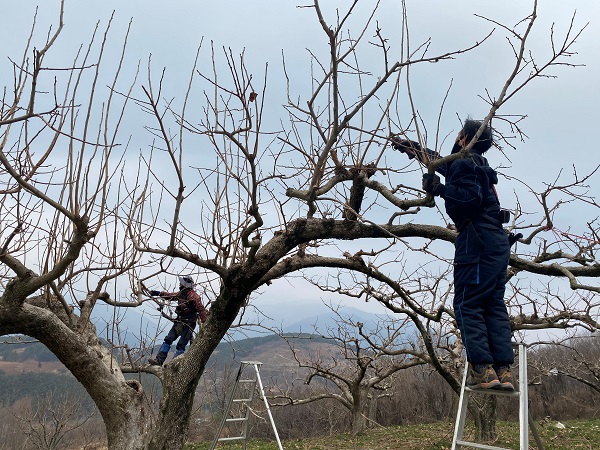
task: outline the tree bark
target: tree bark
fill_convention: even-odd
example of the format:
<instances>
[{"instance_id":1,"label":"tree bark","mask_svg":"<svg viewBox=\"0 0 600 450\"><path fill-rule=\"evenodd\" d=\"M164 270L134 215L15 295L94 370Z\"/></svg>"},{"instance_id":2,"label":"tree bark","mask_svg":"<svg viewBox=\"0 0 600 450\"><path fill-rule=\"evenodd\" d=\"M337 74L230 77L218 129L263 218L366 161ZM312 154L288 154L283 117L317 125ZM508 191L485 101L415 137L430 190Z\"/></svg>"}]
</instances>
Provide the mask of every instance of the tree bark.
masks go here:
<instances>
[{"instance_id":1,"label":"tree bark","mask_svg":"<svg viewBox=\"0 0 600 450\"><path fill-rule=\"evenodd\" d=\"M200 378L211 355L226 333L235 319L249 292L247 279L238 278L238 274L247 272L232 270L230 278L226 281L218 298L211 306L211 312L209 318L188 350L180 357L166 366L162 371L163 395L160 402L159 414L148 448L152 450L170 450L183 448L189 427L196 387ZM250 286L256 281L250 276ZM257 263L254 267L260 267Z\"/></svg>"},{"instance_id":2,"label":"tree bark","mask_svg":"<svg viewBox=\"0 0 600 450\"><path fill-rule=\"evenodd\" d=\"M367 393L362 389L358 386L355 392L353 392L353 403L351 411L351 421L352 419L351 430L353 435L357 435L365 432L367 425L367 421L364 409L367 403Z\"/></svg>"},{"instance_id":3,"label":"tree bark","mask_svg":"<svg viewBox=\"0 0 600 450\"><path fill-rule=\"evenodd\" d=\"M141 384L135 380L126 380L118 364L109 351L97 338L95 327L90 323L72 314L69 319L59 303L37 297L22 304L5 300L0 303L0 335L19 333L37 339L53 352L57 357L84 387L98 408L105 424L109 449L114 450L141 450L146 448L150 429L152 429L153 417L150 407L146 400Z\"/></svg>"},{"instance_id":4,"label":"tree bark","mask_svg":"<svg viewBox=\"0 0 600 450\"><path fill-rule=\"evenodd\" d=\"M482 395L474 402L473 402L477 410L478 420L475 421L477 429L478 440L488 442L495 441L497 438L497 431L496 427L497 417L497 398L493 395Z\"/></svg>"},{"instance_id":5,"label":"tree bark","mask_svg":"<svg viewBox=\"0 0 600 450\"><path fill-rule=\"evenodd\" d=\"M367 428L373 428L377 421L377 413L378 399L377 395L374 393L368 401L368 415Z\"/></svg>"}]
</instances>

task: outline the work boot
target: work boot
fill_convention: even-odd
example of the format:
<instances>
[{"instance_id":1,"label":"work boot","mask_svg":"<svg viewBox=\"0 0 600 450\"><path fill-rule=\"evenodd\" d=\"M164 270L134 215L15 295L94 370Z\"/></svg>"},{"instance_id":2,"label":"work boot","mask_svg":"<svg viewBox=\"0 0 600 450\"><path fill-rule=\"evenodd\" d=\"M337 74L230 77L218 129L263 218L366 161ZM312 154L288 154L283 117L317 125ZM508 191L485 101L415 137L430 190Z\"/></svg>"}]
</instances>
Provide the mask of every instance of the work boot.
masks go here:
<instances>
[{"instance_id":1,"label":"work boot","mask_svg":"<svg viewBox=\"0 0 600 450\"><path fill-rule=\"evenodd\" d=\"M169 351L171 346L169 344L163 343L159 350L159 351L155 358L151 358L147 360L150 365L155 365L162 366L167 357Z\"/></svg>"},{"instance_id":2,"label":"work boot","mask_svg":"<svg viewBox=\"0 0 600 450\"><path fill-rule=\"evenodd\" d=\"M156 356L155 358L149 358L148 361L149 364L152 365L162 366L167 357L167 353L161 352L159 352Z\"/></svg>"},{"instance_id":3,"label":"work boot","mask_svg":"<svg viewBox=\"0 0 600 450\"><path fill-rule=\"evenodd\" d=\"M497 374L500 385L497 389L508 391L514 391L513 378L509 367L503 366L498 369Z\"/></svg>"},{"instance_id":4,"label":"work boot","mask_svg":"<svg viewBox=\"0 0 600 450\"><path fill-rule=\"evenodd\" d=\"M470 367L470 379L468 383L468 387L472 389L495 389L500 388L501 384L494 370L491 365L484 366L480 367L476 367L471 364Z\"/></svg>"}]
</instances>

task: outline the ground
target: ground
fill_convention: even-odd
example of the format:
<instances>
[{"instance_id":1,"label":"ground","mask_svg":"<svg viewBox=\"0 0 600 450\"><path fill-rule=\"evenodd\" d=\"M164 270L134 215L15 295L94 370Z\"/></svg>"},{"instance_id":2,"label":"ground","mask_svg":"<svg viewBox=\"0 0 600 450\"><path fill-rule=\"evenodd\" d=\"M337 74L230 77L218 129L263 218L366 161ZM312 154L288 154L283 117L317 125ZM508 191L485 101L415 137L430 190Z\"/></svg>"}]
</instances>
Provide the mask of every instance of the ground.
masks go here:
<instances>
[{"instance_id":1,"label":"ground","mask_svg":"<svg viewBox=\"0 0 600 450\"><path fill-rule=\"evenodd\" d=\"M432 424L401 427L389 427L376 429L359 436L343 435L294 441L283 441L283 450L450 450L453 431L453 423L439 422ZM561 422L547 419L537 422L537 427L546 450L591 450L600 449L600 418L590 420L570 421ZM518 448L518 423L499 423L498 428L500 435L498 440L490 445L513 449ZM251 440L247 444L247 450L277 450L277 443ZM188 444L185 450L208 450L211 443ZM240 443L236 445L218 445L217 450L231 450L240 448ZM530 450L538 450L532 436L530 442ZM468 439L472 437L464 436Z\"/></svg>"}]
</instances>

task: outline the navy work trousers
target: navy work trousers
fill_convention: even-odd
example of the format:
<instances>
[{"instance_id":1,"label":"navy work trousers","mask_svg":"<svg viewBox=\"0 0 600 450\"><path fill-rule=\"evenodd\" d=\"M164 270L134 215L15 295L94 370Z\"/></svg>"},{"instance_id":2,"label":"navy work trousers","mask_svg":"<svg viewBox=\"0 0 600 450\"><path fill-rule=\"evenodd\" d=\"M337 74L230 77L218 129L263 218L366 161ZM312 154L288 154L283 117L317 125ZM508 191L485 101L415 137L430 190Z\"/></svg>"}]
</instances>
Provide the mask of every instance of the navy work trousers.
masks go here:
<instances>
[{"instance_id":1,"label":"navy work trousers","mask_svg":"<svg viewBox=\"0 0 600 450\"><path fill-rule=\"evenodd\" d=\"M496 368L514 363L509 315L504 300L506 273L510 251L508 237L501 227L469 224L457 237L454 265L454 311L466 351L468 361L474 364L492 364Z\"/></svg>"},{"instance_id":2,"label":"navy work trousers","mask_svg":"<svg viewBox=\"0 0 600 450\"><path fill-rule=\"evenodd\" d=\"M187 345L191 339L193 331L195 327L195 322L189 323L185 322L181 322L175 321L175 322L167 335L163 341L170 346L177 337L179 337L179 339L176 346L176 350L181 353L183 353Z\"/></svg>"}]
</instances>

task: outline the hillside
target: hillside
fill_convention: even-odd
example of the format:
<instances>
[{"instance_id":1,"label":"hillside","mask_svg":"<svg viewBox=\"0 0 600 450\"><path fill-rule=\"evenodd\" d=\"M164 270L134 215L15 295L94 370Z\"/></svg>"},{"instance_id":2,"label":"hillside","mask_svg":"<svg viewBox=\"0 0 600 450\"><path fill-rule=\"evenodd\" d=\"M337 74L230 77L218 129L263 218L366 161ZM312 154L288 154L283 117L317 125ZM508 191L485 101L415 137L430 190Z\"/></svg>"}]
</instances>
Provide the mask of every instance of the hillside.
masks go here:
<instances>
[{"instance_id":1,"label":"hillside","mask_svg":"<svg viewBox=\"0 0 600 450\"><path fill-rule=\"evenodd\" d=\"M262 363L261 372L264 378L268 377L274 382L298 372L298 364L294 359L293 353L287 341L278 335L268 335L270 336L250 338L238 341L222 342L212 356L207 367L214 367L219 370L226 366L238 368L240 361L257 361ZM299 337L287 337L290 343L298 353L302 355L333 352L335 349L330 341L317 336L313 336L304 334Z\"/></svg>"},{"instance_id":2,"label":"hillside","mask_svg":"<svg viewBox=\"0 0 600 450\"><path fill-rule=\"evenodd\" d=\"M330 307L320 302L309 304L291 304L282 309L280 304L266 304L260 306L260 317L255 313L247 313L246 321L252 323L261 323L265 328L254 327L234 328L219 345L212 356L208 366L215 365L221 369L226 363L238 365L240 361L252 359L263 363L263 370L269 371L271 367L278 371L297 367L289 347L285 340L272 333L267 329L278 329L289 335L302 333L303 339L294 339L294 346L304 352L321 351L330 345L326 340L314 336L306 340L311 333L326 334L331 329L337 329L340 318ZM66 374L66 369L46 347L30 338L4 336L0 345L0 371L13 375L24 373L43 373ZM380 316L350 307L343 307L338 310L346 320L359 321L365 324L365 329L373 328L379 320ZM107 324L103 317L112 317L113 312L105 308L98 308L97 328ZM131 322L123 321L121 325L130 324L134 330L139 329L141 321L140 315L130 314ZM131 349L140 346L135 333L127 333L125 338ZM153 354L155 354L162 340L164 333L156 341ZM146 320L142 326L150 326Z\"/></svg>"},{"instance_id":3,"label":"hillside","mask_svg":"<svg viewBox=\"0 0 600 450\"><path fill-rule=\"evenodd\" d=\"M42 396L58 389L61 391L75 389L79 394L83 390L77 381L56 358L53 354L40 343L29 340L21 342L15 337L3 339L12 342L0 344L0 383L3 387L4 394L0 397L0 401L10 399L11 402L27 396ZM210 360L207 368L220 371L225 368L236 369L241 361L251 360L263 363L261 370L262 376L274 379L294 373L297 369L290 347L284 339L276 335L248 338L243 340L220 343ZM302 353L319 352L327 352L332 349L331 344L322 338L302 334L302 338L291 339L297 349Z\"/></svg>"}]
</instances>

